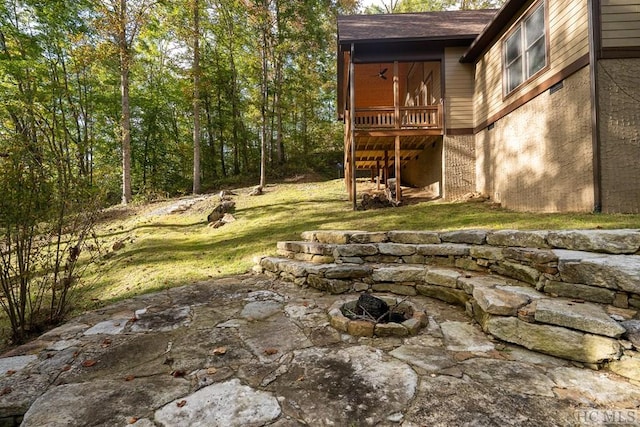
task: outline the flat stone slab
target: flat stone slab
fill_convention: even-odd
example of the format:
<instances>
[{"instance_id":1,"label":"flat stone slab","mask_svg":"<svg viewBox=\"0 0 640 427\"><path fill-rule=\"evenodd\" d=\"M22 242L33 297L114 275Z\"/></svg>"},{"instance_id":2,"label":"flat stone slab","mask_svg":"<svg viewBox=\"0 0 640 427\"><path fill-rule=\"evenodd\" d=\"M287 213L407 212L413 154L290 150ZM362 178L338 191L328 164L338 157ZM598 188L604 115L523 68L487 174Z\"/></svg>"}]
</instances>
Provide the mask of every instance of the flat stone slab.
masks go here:
<instances>
[{"instance_id":1,"label":"flat stone slab","mask_svg":"<svg viewBox=\"0 0 640 427\"><path fill-rule=\"evenodd\" d=\"M530 299L527 295L515 292L510 292L510 287L506 286L501 288L475 287L473 291L473 296L476 300L479 306L487 313L491 314L513 316L517 314L518 309L529 303Z\"/></svg>"},{"instance_id":2,"label":"flat stone slab","mask_svg":"<svg viewBox=\"0 0 640 427\"><path fill-rule=\"evenodd\" d=\"M623 380L601 372L580 369L573 367L561 367L551 370L549 373L550 378L555 382L558 387L569 391L560 395L571 395L573 399L581 403L601 405L607 409L629 407L629 405L636 405L640 398L640 389L635 387L629 388L627 393L619 393L619 386L625 383Z\"/></svg>"},{"instance_id":3,"label":"flat stone slab","mask_svg":"<svg viewBox=\"0 0 640 427\"><path fill-rule=\"evenodd\" d=\"M187 393L189 389L189 382L182 378L174 378L168 375L151 378L140 378L130 381L120 380L97 380L85 383L67 384L52 388L40 397L27 412L21 425L25 427L35 426L64 427L79 427L89 425L129 425L132 419L142 418L146 413L142 408L161 406Z\"/></svg>"},{"instance_id":4,"label":"flat stone slab","mask_svg":"<svg viewBox=\"0 0 640 427\"><path fill-rule=\"evenodd\" d=\"M225 427L263 426L280 417L281 410L277 400L272 394L254 389L240 383L238 379L228 381L207 386L190 395L176 399L155 412L154 420L162 425L168 426Z\"/></svg>"},{"instance_id":5,"label":"flat stone slab","mask_svg":"<svg viewBox=\"0 0 640 427\"><path fill-rule=\"evenodd\" d=\"M567 359L589 363L600 363L618 358L622 349L617 340L592 334L588 334L552 325L526 323L514 317L493 317L486 322L484 327L487 332L504 341L520 345L531 350Z\"/></svg>"},{"instance_id":6,"label":"flat stone slab","mask_svg":"<svg viewBox=\"0 0 640 427\"><path fill-rule=\"evenodd\" d=\"M130 318L126 319L121 317L120 319L116 319L103 321L93 326L84 332L84 335L97 335L99 334L114 335L122 333L125 329Z\"/></svg>"},{"instance_id":7,"label":"flat stone slab","mask_svg":"<svg viewBox=\"0 0 640 427\"><path fill-rule=\"evenodd\" d=\"M573 250L601 252L616 254L632 254L640 250L640 230L628 229L622 230L580 230L550 231L547 237L547 241L555 247Z\"/></svg>"},{"instance_id":8,"label":"flat stone slab","mask_svg":"<svg viewBox=\"0 0 640 427\"><path fill-rule=\"evenodd\" d=\"M577 283L606 288L620 290L640 294L640 256L636 255L601 255L598 257L592 257L584 258L579 261L566 261L561 259L559 263L559 270L563 281L571 283Z\"/></svg>"},{"instance_id":9,"label":"flat stone slab","mask_svg":"<svg viewBox=\"0 0 640 427\"><path fill-rule=\"evenodd\" d=\"M568 300L550 299L542 299L537 302L537 307L535 313L535 320L539 322L566 327L592 333L616 338L621 336L626 331L624 327L614 320L606 313L602 307L591 303L579 303Z\"/></svg>"},{"instance_id":10,"label":"flat stone slab","mask_svg":"<svg viewBox=\"0 0 640 427\"><path fill-rule=\"evenodd\" d=\"M272 316L282 311L282 304L278 302L274 301L266 301L256 301L248 303L244 306L240 315L242 317L249 320L262 320Z\"/></svg>"},{"instance_id":11,"label":"flat stone slab","mask_svg":"<svg viewBox=\"0 0 640 427\"><path fill-rule=\"evenodd\" d=\"M483 333L470 323L458 322L442 322L440 327L444 337L446 348L451 351L464 352L485 352L494 350L494 346Z\"/></svg>"},{"instance_id":12,"label":"flat stone slab","mask_svg":"<svg viewBox=\"0 0 640 427\"><path fill-rule=\"evenodd\" d=\"M23 369L31 363L36 361L39 358L35 355L26 355L22 356L16 356L4 358L0 358L0 375L7 374L7 372L15 372L19 371Z\"/></svg>"},{"instance_id":13,"label":"flat stone slab","mask_svg":"<svg viewBox=\"0 0 640 427\"><path fill-rule=\"evenodd\" d=\"M430 324L413 336L351 337L330 328L327 310L343 297L262 276L234 276L137 297L81 316L6 355L29 357L20 361L21 370L8 369L0 378L0 419L10 425L18 424L28 408L24 426L73 426L96 425L116 426L233 425L288 427L309 426L356 426L494 425L507 426L559 424L570 425L577 410L611 403L611 407L636 409L640 388L636 382L611 373L577 369L571 378L588 377L584 386L558 374L556 380L549 372L562 365L560 360L494 342L471 323L464 309L416 294L406 301L426 309ZM622 350L617 340L546 324L511 325L513 337L539 336L536 345L549 342L569 348L589 363L618 358ZM137 320L118 334L84 335L91 326L136 313ZM262 319L242 317L246 307L270 307L274 314ZM595 395L600 385L588 375L606 375L610 381L603 382L611 397ZM625 376L636 366L626 354L616 370ZM129 327L146 320L146 326L136 331ZM463 290L437 286L442 289L466 294ZM487 322L510 320L519 319L498 317Z\"/></svg>"},{"instance_id":14,"label":"flat stone slab","mask_svg":"<svg viewBox=\"0 0 640 427\"><path fill-rule=\"evenodd\" d=\"M487 236L487 244L496 246L515 247L545 248L549 247L546 240L548 232L546 231L531 231L509 230L500 230L491 232Z\"/></svg>"},{"instance_id":15,"label":"flat stone slab","mask_svg":"<svg viewBox=\"0 0 640 427\"><path fill-rule=\"evenodd\" d=\"M414 266L401 265L397 266L380 266L375 268L372 274L372 279L376 282L404 282L423 281L426 273L426 268L421 266Z\"/></svg>"}]
</instances>

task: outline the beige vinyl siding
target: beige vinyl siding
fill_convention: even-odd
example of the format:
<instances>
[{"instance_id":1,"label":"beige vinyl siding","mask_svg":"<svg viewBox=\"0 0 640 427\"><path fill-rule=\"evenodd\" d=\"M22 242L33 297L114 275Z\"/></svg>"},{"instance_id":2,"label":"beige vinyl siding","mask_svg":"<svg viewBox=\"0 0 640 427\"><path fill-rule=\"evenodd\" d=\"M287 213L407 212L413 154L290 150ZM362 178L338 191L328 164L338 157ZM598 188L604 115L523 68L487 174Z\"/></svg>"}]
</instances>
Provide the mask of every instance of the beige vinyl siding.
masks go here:
<instances>
[{"instance_id":1,"label":"beige vinyl siding","mask_svg":"<svg viewBox=\"0 0 640 427\"><path fill-rule=\"evenodd\" d=\"M465 53L466 48L446 48L444 57L445 79L445 103L446 107L445 118L445 127L451 129L468 129L474 127L474 114L473 107L474 85L474 79L473 66L470 64L463 64L459 62L460 57Z\"/></svg>"},{"instance_id":2,"label":"beige vinyl siding","mask_svg":"<svg viewBox=\"0 0 640 427\"><path fill-rule=\"evenodd\" d=\"M505 97L503 93L502 58L502 44L504 36L528 9L523 9L488 50L481 57L476 66L476 89L474 97L475 119L475 126L485 122L499 111L519 97L525 94L543 81L562 70L589 52L587 0L546 0L549 35L549 68L521 86Z\"/></svg>"},{"instance_id":3,"label":"beige vinyl siding","mask_svg":"<svg viewBox=\"0 0 640 427\"><path fill-rule=\"evenodd\" d=\"M602 46L606 48L609 47L635 47L640 46L640 0L602 0L601 5L601 10L602 22L601 26L602 32Z\"/></svg>"}]
</instances>

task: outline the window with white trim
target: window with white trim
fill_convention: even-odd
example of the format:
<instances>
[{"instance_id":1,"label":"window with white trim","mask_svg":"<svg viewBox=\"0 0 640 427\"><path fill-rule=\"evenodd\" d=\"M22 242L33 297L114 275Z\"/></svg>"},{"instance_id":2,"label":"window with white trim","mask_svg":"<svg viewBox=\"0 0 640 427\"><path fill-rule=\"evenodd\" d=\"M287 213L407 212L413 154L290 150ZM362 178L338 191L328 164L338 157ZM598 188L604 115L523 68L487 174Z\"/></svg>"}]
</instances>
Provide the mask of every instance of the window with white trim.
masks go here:
<instances>
[{"instance_id":1,"label":"window with white trim","mask_svg":"<svg viewBox=\"0 0 640 427\"><path fill-rule=\"evenodd\" d=\"M521 21L503 43L504 63L505 95L509 93L528 80L548 64L547 42L544 3L542 3Z\"/></svg>"}]
</instances>

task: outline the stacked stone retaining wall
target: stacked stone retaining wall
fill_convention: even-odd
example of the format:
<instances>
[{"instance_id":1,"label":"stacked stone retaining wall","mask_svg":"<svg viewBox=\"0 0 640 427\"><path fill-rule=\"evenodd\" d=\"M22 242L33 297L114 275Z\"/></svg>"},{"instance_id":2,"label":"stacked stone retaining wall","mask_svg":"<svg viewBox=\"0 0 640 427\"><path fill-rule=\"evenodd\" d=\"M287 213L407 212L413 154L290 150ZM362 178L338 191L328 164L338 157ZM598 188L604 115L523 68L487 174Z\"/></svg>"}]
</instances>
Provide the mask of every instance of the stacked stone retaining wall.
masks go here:
<instances>
[{"instance_id":1,"label":"stacked stone retaining wall","mask_svg":"<svg viewBox=\"0 0 640 427\"><path fill-rule=\"evenodd\" d=\"M485 331L500 339L541 352L597 366L609 361L627 364L626 359L640 365L636 352L640 346L640 336L631 332L640 326L640 230L513 231L464 230L452 232L406 231L372 232L348 231L314 231L302 233L303 241L278 242L278 257L264 257L259 260L257 270L272 276L332 293L359 292L379 292L410 296L423 295L463 306Z\"/></svg>"}]
</instances>

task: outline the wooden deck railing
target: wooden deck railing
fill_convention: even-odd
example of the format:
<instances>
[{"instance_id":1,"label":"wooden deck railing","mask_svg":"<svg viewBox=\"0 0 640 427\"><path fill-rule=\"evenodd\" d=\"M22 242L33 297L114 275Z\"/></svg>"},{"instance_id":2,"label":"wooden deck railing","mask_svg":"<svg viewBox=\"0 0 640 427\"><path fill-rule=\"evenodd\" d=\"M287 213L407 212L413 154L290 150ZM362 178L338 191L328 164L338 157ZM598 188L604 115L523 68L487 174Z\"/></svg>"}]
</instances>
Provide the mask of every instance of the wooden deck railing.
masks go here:
<instances>
[{"instance_id":1,"label":"wooden deck railing","mask_svg":"<svg viewBox=\"0 0 640 427\"><path fill-rule=\"evenodd\" d=\"M396 126L395 113L394 107L373 107L356 109L355 122L356 129L414 129L418 128L438 129L442 127L442 104L438 105L411 107L407 106L399 107L399 126Z\"/></svg>"}]
</instances>

